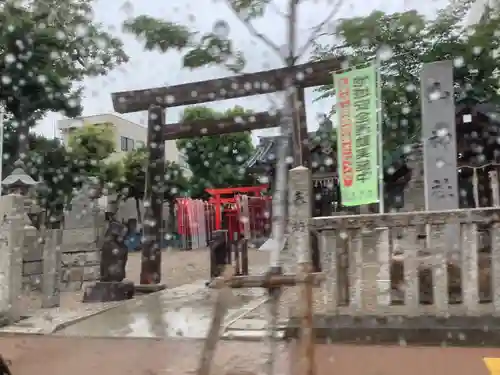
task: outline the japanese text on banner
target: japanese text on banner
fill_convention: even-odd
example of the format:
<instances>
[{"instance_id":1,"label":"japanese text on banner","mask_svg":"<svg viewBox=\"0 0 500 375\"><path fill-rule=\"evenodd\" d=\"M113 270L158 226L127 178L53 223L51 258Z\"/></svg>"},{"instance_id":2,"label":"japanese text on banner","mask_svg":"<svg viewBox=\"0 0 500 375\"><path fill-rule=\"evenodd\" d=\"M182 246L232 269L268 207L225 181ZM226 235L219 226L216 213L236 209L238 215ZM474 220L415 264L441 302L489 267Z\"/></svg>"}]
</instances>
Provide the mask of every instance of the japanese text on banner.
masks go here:
<instances>
[{"instance_id":1,"label":"japanese text on banner","mask_svg":"<svg viewBox=\"0 0 500 375\"><path fill-rule=\"evenodd\" d=\"M379 202L378 172L377 131L378 120L377 115L377 88L376 69L374 65L369 67L336 74L334 74L334 83L337 95L338 134L337 139L339 180L343 206L357 206Z\"/></svg>"}]
</instances>

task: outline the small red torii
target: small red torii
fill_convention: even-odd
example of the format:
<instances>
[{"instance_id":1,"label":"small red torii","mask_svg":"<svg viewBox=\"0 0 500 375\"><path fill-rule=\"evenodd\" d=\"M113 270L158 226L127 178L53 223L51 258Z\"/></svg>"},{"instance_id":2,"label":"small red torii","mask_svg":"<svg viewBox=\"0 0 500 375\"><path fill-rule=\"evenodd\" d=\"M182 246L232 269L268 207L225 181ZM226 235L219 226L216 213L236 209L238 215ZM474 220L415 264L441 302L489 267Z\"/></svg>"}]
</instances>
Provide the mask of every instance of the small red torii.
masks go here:
<instances>
[{"instance_id":1,"label":"small red torii","mask_svg":"<svg viewBox=\"0 0 500 375\"><path fill-rule=\"evenodd\" d=\"M214 204L215 208L215 229L218 230L222 229L222 225L221 204L235 204L236 202L234 195L241 194L253 194L254 197L260 197L264 191L266 191L269 187L268 183L262 185L247 187L216 188L208 188L204 190L211 196L208 202ZM232 195L232 197L226 198L222 198L221 195Z\"/></svg>"}]
</instances>

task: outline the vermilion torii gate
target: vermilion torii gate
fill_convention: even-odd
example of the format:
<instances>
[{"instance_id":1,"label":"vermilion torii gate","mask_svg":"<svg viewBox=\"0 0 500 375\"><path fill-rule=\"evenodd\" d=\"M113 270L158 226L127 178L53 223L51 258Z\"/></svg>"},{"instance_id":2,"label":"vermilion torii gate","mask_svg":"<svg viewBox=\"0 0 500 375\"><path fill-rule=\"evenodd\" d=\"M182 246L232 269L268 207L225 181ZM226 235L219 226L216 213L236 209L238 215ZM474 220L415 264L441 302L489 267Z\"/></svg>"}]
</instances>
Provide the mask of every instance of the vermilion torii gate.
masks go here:
<instances>
[{"instance_id":1,"label":"vermilion torii gate","mask_svg":"<svg viewBox=\"0 0 500 375\"><path fill-rule=\"evenodd\" d=\"M282 91L285 86L285 79L292 79L296 88L296 104L292 135L294 164L310 167L309 147L303 147L307 142L307 128L304 104L304 88L323 85L332 81L331 72L340 69L341 62L337 58L294 66L290 68L284 68L224 78L163 87L113 93L112 98L114 110L119 113L128 113L148 110L148 135L149 161L145 201L150 203L146 208L144 224L144 241L142 252L141 284L158 284L161 279L161 240L162 210L164 187L164 175L165 141L169 140L222 134L276 127L280 125L280 114L274 115L264 112L242 116L235 116L222 119L165 124L165 109L185 105L191 105Z\"/></svg>"},{"instance_id":2,"label":"vermilion torii gate","mask_svg":"<svg viewBox=\"0 0 500 375\"><path fill-rule=\"evenodd\" d=\"M228 201L221 197L221 195L225 195L227 194L231 195L238 194L251 194L256 197L261 197L261 192L266 190L270 186L266 184L265 185L246 187L230 188L208 189L205 190L212 196L208 202L215 204L215 229L217 230L222 229L221 210L221 204Z\"/></svg>"}]
</instances>

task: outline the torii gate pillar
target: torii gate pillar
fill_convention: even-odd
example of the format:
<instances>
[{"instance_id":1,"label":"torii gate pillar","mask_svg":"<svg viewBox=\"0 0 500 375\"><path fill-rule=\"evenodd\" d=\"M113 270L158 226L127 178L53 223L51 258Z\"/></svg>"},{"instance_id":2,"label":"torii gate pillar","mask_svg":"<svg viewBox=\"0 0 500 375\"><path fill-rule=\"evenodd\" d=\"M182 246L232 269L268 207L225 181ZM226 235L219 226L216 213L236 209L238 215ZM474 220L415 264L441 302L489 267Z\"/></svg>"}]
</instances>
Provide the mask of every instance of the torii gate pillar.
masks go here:
<instances>
[{"instance_id":1,"label":"torii gate pillar","mask_svg":"<svg viewBox=\"0 0 500 375\"><path fill-rule=\"evenodd\" d=\"M145 208L145 212L143 224L144 236L142 248L142 256L140 280L140 284L159 284L161 280L161 245L163 241L163 207L165 188L165 143L164 138L165 110L159 106L151 106L148 111L148 131L147 136L148 158L148 163L146 175L146 184L144 202Z\"/></svg>"}]
</instances>

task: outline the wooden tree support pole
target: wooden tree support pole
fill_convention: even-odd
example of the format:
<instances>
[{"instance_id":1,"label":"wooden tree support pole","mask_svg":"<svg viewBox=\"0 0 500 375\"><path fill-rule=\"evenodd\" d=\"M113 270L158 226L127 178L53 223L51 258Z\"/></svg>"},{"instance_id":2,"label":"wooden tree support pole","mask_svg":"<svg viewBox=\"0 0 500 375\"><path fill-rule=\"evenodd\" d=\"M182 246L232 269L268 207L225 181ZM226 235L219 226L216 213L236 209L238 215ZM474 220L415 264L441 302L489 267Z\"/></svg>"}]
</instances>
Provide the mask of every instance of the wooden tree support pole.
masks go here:
<instances>
[{"instance_id":1,"label":"wooden tree support pole","mask_svg":"<svg viewBox=\"0 0 500 375\"><path fill-rule=\"evenodd\" d=\"M299 357L301 358L300 369L300 375L315 375L315 342L313 328L313 284L310 275L311 275L312 265L311 263L303 263L299 265L300 277L309 281L300 285L300 299L301 331L299 343Z\"/></svg>"},{"instance_id":2,"label":"wooden tree support pole","mask_svg":"<svg viewBox=\"0 0 500 375\"><path fill-rule=\"evenodd\" d=\"M224 282L232 277L235 271L232 266L227 266L223 273L223 277L218 282L221 289L218 294L210 327L206 340L204 341L204 345L197 372L197 375L210 375L211 367L217 346L220 339L220 333L228 307L232 291Z\"/></svg>"},{"instance_id":3,"label":"wooden tree support pole","mask_svg":"<svg viewBox=\"0 0 500 375\"><path fill-rule=\"evenodd\" d=\"M223 276L215 279L212 283L212 287L220 289L209 333L205 342L197 375L209 375L211 364L213 360L227 306L226 300L230 294L231 288L277 288L300 285L300 303L301 325L302 331L299 342L299 356L300 360L299 367L299 375L315 375L315 346L313 330L313 288L320 285L325 277L323 273L313 273L311 263L299 263L299 274L274 275L270 274L262 275L234 276L233 267L227 266Z\"/></svg>"},{"instance_id":4,"label":"wooden tree support pole","mask_svg":"<svg viewBox=\"0 0 500 375\"><path fill-rule=\"evenodd\" d=\"M265 288L278 287L293 286L307 284L311 286L319 286L325 279L325 275L320 272L318 273L302 272L297 275L295 274L273 275L260 275L234 276L228 279L218 278L213 281L213 287L220 288L226 286L233 288Z\"/></svg>"},{"instance_id":5,"label":"wooden tree support pole","mask_svg":"<svg viewBox=\"0 0 500 375\"><path fill-rule=\"evenodd\" d=\"M12 375L12 374L9 367L10 361L4 359L2 355L0 353L0 375Z\"/></svg>"}]
</instances>

